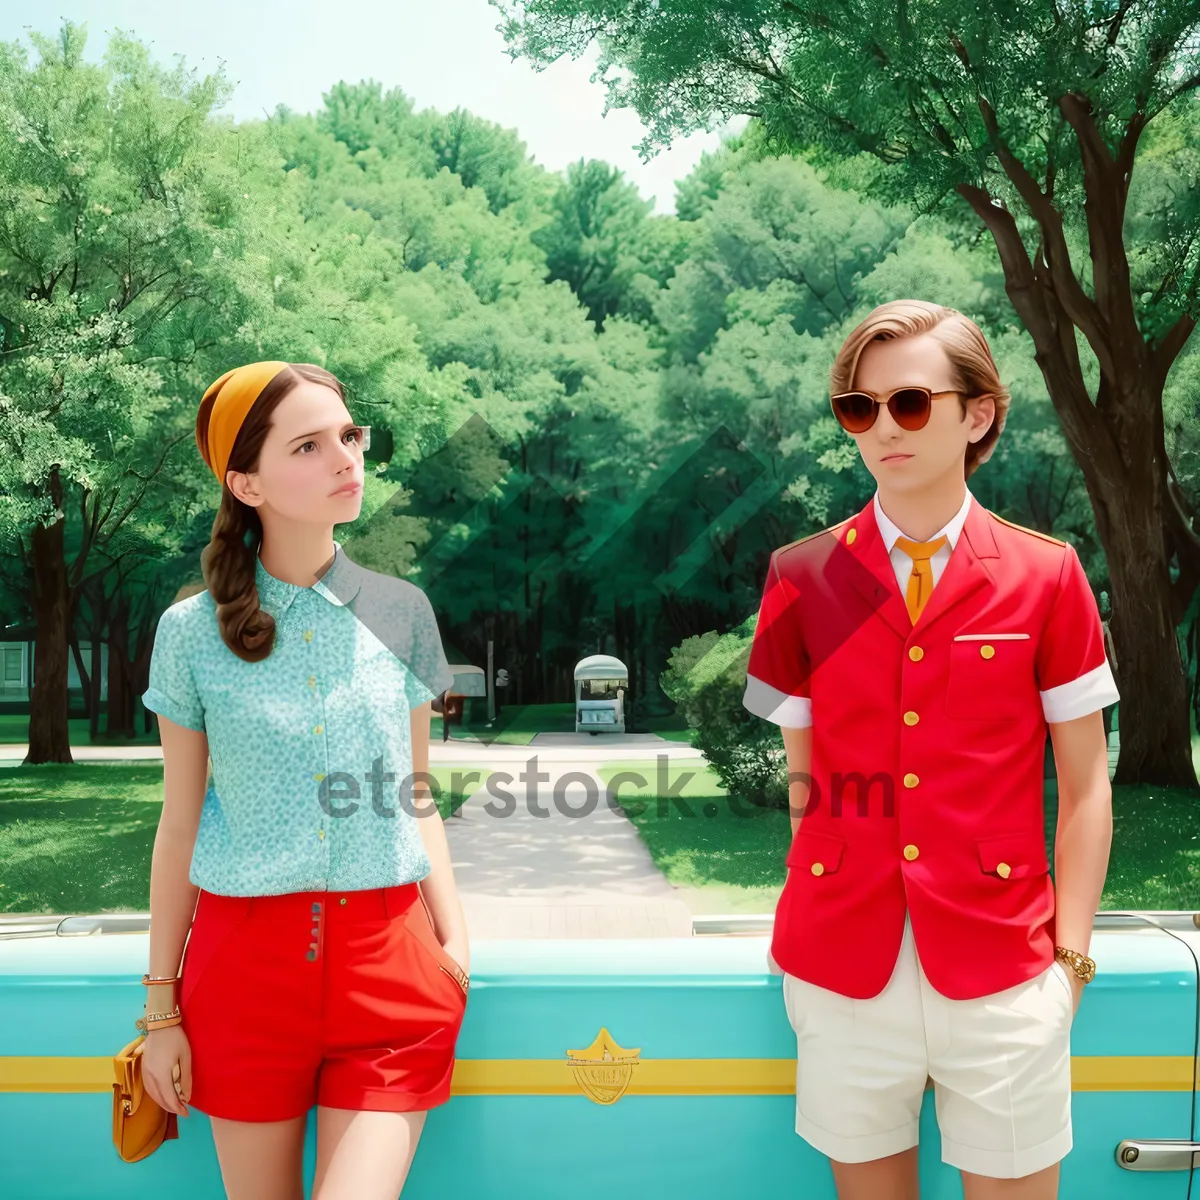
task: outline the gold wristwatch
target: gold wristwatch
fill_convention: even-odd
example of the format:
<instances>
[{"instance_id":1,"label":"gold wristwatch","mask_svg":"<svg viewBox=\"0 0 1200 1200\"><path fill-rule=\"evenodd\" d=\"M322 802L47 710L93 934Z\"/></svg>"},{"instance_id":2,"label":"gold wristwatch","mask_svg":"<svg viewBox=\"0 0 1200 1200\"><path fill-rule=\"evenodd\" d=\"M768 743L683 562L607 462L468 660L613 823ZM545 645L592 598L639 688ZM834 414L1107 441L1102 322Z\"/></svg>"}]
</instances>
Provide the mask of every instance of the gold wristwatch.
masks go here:
<instances>
[{"instance_id":1,"label":"gold wristwatch","mask_svg":"<svg viewBox=\"0 0 1200 1200\"><path fill-rule=\"evenodd\" d=\"M1055 946L1055 957L1063 962L1072 969L1077 976L1086 984L1094 978L1096 967L1094 960L1087 956L1061 946Z\"/></svg>"}]
</instances>

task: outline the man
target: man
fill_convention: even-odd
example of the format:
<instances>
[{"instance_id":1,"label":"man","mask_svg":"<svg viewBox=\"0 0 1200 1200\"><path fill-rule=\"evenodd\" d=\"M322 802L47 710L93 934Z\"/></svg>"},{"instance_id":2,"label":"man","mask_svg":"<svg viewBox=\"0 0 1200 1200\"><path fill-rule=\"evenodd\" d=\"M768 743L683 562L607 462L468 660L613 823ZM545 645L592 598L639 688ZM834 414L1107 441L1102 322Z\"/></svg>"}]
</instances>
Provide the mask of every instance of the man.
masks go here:
<instances>
[{"instance_id":1,"label":"man","mask_svg":"<svg viewBox=\"0 0 1200 1200\"><path fill-rule=\"evenodd\" d=\"M1087 955L1111 842L1111 796L1101 709L1118 699L1095 601L1073 546L1001 519L976 502L965 482L994 449L1010 404L982 332L960 312L907 299L879 306L849 335L832 368L832 408L878 484L874 497L857 515L772 553L747 672L744 706L781 726L789 766L793 838L770 946L797 1041L796 1131L830 1158L840 1200L900 1200L918 1196L916 1147L923 1092L932 1079L944 1160L962 1170L965 1200L1054 1197L1061 1159L1071 1148L1070 1026L1083 986L1096 969ZM1043 831L1043 748L1048 724L1060 783L1054 883L1050 878Z\"/></svg>"}]
</instances>

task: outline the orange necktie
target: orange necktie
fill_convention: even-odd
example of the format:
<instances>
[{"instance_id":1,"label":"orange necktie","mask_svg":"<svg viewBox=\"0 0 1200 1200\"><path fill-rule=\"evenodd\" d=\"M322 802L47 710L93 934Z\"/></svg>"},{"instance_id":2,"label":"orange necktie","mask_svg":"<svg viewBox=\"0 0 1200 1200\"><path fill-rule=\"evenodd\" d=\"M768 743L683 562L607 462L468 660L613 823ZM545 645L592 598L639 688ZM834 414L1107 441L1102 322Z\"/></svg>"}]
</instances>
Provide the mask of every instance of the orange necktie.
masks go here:
<instances>
[{"instance_id":1,"label":"orange necktie","mask_svg":"<svg viewBox=\"0 0 1200 1200\"><path fill-rule=\"evenodd\" d=\"M917 542L901 536L897 537L895 544L913 559L913 566L906 590L906 602L913 624L915 625L933 589L933 579L931 557L947 540L947 536L943 535L934 541L926 542Z\"/></svg>"}]
</instances>

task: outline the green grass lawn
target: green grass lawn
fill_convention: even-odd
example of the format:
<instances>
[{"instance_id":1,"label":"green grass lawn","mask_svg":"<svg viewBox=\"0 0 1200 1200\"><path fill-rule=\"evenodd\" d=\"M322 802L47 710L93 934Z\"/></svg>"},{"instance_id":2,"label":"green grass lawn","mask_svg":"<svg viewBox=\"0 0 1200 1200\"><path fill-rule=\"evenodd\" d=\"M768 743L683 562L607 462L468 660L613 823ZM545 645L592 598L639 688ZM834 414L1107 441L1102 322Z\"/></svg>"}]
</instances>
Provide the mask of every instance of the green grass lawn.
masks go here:
<instances>
[{"instance_id":1,"label":"green grass lawn","mask_svg":"<svg viewBox=\"0 0 1200 1200\"><path fill-rule=\"evenodd\" d=\"M162 801L163 771L161 762L138 763L126 761L6 767L0 774L0 912L85 913L108 911L148 911L151 857ZM436 767L432 772L442 790L437 803L444 818L463 801L464 795L450 792L452 767Z\"/></svg>"}]
</instances>

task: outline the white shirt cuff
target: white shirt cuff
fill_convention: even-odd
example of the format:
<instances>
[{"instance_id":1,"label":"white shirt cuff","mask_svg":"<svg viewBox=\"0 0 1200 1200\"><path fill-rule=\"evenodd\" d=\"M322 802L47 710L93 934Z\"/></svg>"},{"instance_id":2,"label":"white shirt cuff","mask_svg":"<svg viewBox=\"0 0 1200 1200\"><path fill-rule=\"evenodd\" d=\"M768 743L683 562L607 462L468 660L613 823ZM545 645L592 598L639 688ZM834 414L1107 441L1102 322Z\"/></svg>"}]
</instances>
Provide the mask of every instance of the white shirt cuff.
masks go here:
<instances>
[{"instance_id":1,"label":"white shirt cuff","mask_svg":"<svg viewBox=\"0 0 1200 1200\"><path fill-rule=\"evenodd\" d=\"M812 710L810 698L789 695L748 674L742 705L756 715L783 727L800 728L812 725Z\"/></svg>"},{"instance_id":2,"label":"white shirt cuff","mask_svg":"<svg viewBox=\"0 0 1200 1200\"><path fill-rule=\"evenodd\" d=\"M1045 720L1048 724L1069 721L1105 707L1119 700L1119 694L1107 658L1100 666L1069 682L1040 692Z\"/></svg>"}]
</instances>

